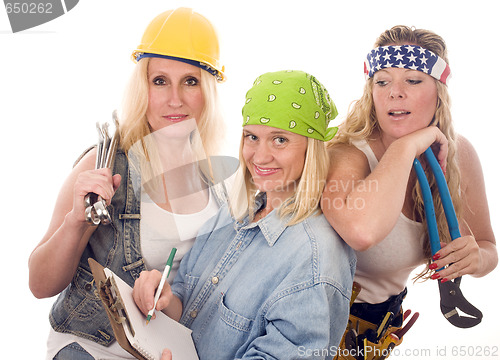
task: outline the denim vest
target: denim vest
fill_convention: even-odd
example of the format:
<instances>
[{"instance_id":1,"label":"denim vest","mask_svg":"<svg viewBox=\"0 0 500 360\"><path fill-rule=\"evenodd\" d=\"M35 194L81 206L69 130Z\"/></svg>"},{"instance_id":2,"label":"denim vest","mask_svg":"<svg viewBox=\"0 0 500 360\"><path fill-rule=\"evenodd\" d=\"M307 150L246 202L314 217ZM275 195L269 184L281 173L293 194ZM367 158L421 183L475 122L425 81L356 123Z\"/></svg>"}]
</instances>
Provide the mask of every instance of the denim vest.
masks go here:
<instances>
[{"instance_id":1,"label":"denim vest","mask_svg":"<svg viewBox=\"0 0 500 360\"><path fill-rule=\"evenodd\" d=\"M49 316L50 323L55 331L73 334L88 339L105 346L109 346L115 339L108 317L100 299L96 294L97 289L88 262L88 258L92 258L111 270L132 287L142 271L146 269L141 252L140 238L140 175L133 166L129 166L129 162L125 153L120 148L116 154L113 174L120 174L122 178L120 185L116 191L108 208L112 218L112 224L105 226L99 226L91 236L80 260L78 267L71 283L63 290L54 303ZM218 185L210 188L220 207L224 199L223 192Z\"/></svg>"}]
</instances>

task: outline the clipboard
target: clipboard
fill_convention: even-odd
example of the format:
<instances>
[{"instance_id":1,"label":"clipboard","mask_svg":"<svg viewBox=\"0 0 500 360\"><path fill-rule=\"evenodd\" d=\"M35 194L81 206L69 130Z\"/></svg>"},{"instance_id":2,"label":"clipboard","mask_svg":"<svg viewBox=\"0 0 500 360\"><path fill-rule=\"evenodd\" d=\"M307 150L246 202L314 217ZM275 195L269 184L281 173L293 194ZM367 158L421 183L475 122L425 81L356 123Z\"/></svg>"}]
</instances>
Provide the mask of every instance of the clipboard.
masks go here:
<instances>
[{"instance_id":1,"label":"clipboard","mask_svg":"<svg viewBox=\"0 0 500 360\"><path fill-rule=\"evenodd\" d=\"M120 346L132 355L141 360L160 360L162 351L165 347L170 349L175 360L197 360L198 356L191 335L191 330L161 312L156 312L156 318L146 325L146 318L136 306L132 296L132 288L109 269L105 268L93 259L89 258L89 264L94 277L98 295L104 306L116 339Z\"/></svg>"}]
</instances>

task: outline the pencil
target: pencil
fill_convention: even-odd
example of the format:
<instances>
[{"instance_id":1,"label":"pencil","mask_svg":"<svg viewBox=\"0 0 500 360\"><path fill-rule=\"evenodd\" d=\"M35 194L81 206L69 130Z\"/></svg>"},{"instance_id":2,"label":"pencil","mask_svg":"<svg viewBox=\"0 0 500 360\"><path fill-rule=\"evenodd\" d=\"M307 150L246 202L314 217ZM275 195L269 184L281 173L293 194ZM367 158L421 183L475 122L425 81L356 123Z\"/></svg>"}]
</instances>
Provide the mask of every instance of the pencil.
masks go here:
<instances>
[{"instance_id":1,"label":"pencil","mask_svg":"<svg viewBox=\"0 0 500 360\"><path fill-rule=\"evenodd\" d=\"M149 312L146 319L146 324L148 324L152 317L154 313L157 303L158 300L162 292L165 282L169 275L173 262L174 257L176 253L177 248L172 248L163 273L160 283L157 289L155 294L153 307Z\"/></svg>"}]
</instances>

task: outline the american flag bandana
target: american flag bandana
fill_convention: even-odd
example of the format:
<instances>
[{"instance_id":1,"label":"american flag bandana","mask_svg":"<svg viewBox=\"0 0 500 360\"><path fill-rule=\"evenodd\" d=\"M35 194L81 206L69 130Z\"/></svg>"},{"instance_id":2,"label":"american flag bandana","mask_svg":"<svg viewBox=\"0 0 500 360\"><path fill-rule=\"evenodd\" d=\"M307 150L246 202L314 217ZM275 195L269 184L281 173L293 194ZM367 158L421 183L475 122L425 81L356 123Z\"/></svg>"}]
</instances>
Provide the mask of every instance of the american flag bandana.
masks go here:
<instances>
[{"instance_id":1,"label":"american flag bandana","mask_svg":"<svg viewBox=\"0 0 500 360\"><path fill-rule=\"evenodd\" d=\"M396 46L384 46L373 49L367 56L364 66L365 75L367 79L373 76L375 72L383 68L402 68L416 70L423 72L433 77L446 85L447 81L451 76L451 72L448 64L441 58L434 53L422 47L414 45L398 45Z\"/></svg>"}]
</instances>

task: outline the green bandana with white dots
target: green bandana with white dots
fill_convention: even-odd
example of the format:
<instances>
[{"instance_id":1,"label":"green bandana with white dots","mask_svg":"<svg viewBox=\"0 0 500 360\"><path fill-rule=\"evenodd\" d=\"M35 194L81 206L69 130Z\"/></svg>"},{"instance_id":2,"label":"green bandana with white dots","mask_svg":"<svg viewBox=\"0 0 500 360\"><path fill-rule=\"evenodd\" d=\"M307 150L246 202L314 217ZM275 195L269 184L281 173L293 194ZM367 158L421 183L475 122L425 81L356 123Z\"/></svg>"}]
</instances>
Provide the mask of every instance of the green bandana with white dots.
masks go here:
<instances>
[{"instance_id":1,"label":"green bandana with white dots","mask_svg":"<svg viewBox=\"0 0 500 360\"><path fill-rule=\"evenodd\" d=\"M263 74L255 80L252 88L247 92L245 105L242 110L243 118L243 125L266 125L323 141L327 141L333 138L337 131L337 127L328 128L329 122L337 116L338 112L325 87L313 76L302 71L280 71Z\"/></svg>"}]
</instances>

